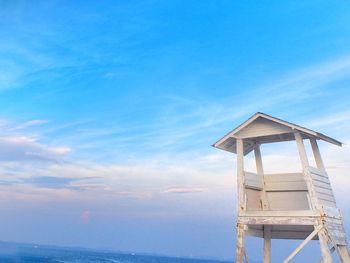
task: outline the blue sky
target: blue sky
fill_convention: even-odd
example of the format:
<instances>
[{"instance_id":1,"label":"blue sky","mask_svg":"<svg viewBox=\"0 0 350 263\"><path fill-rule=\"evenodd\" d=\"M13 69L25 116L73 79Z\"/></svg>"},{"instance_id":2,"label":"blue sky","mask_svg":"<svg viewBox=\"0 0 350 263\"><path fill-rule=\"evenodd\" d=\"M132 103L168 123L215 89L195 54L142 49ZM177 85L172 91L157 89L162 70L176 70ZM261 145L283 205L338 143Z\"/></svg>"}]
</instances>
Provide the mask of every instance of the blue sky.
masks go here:
<instances>
[{"instance_id":1,"label":"blue sky","mask_svg":"<svg viewBox=\"0 0 350 263\"><path fill-rule=\"evenodd\" d=\"M235 171L234 157L209 147L213 142L254 113L260 111L324 132L346 143L350 142L350 90L350 5L345 1L330 2L324 1L180 1L47 1L33 3L28 1L0 1L0 175L0 231L2 240L30 242L71 246L80 246L183 256L205 256L231 259L234 253ZM346 144L342 149L322 144L321 148L341 208L349 214L350 208L346 205L350 149ZM266 161L274 170L289 165L288 153L293 148L290 144L285 155L282 148L265 149ZM261 252L252 250L251 259L258 258ZM346 228L350 234L350 218L345 218ZM257 241L247 240L253 248ZM284 250L286 256L293 246ZM278 262L279 253L273 255Z\"/></svg>"}]
</instances>

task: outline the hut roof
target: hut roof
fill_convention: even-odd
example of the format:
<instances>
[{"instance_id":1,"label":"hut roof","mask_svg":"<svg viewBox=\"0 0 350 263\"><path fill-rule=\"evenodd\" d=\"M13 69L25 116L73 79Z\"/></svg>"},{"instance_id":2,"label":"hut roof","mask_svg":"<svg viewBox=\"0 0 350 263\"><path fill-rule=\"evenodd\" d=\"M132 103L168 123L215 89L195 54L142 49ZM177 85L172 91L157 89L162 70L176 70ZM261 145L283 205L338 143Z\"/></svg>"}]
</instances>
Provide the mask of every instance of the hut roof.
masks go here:
<instances>
[{"instance_id":1,"label":"hut roof","mask_svg":"<svg viewBox=\"0 0 350 263\"><path fill-rule=\"evenodd\" d=\"M244 154L247 154L254 149L254 144L258 143L260 144L294 140L294 132L299 131L304 139L312 138L322 140L342 147L342 143L337 140L323 134L301 126L279 119L261 112L258 112L226 135L211 146L230 152L236 153L236 139L240 138L244 139Z\"/></svg>"}]
</instances>

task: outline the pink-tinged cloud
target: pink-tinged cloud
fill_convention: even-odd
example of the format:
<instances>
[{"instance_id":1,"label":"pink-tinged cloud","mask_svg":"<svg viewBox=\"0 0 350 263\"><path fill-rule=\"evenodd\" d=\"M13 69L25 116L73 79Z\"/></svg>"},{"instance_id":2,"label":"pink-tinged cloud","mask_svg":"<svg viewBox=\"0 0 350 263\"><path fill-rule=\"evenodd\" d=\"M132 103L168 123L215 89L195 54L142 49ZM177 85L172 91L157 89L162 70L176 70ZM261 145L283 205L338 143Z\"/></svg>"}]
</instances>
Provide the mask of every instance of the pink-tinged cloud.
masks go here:
<instances>
[{"instance_id":1,"label":"pink-tinged cloud","mask_svg":"<svg viewBox=\"0 0 350 263\"><path fill-rule=\"evenodd\" d=\"M80 216L80 220L81 222L86 224L89 223L90 219L90 211L88 210L86 210L82 212Z\"/></svg>"},{"instance_id":2,"label":"pink-tinged cloud","mask_svg":"<svg viewBox=\"0 0 350 263\"><path fill-rule=\"evenodd\" d=\"M172 187L167 189L163 191L162 192L162 193L167 194L180 194L197 193L205 192L208 190L205 188L198 188L176 187Z\"/></svg>"}]
</instances>

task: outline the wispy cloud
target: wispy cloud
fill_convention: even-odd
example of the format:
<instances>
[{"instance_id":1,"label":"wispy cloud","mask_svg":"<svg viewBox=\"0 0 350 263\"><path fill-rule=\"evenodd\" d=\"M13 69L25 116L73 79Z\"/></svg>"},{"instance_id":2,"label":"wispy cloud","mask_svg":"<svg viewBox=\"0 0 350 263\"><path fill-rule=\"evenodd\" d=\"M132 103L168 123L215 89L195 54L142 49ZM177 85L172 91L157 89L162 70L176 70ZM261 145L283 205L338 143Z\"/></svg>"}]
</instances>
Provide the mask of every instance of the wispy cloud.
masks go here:
<instances>
[{"instance_id":1,"label":"wispy cloud","mask_svg":"<svg viewBox=\"0 0 350 263\"><path fill-rule=\"evenodd\" d=\"M202 193L207 191L209 189L204 188L186 187L171 187L161 192L161 193L168 194L185 194L198 193Z\"/></svg>"},{"instance_id":2,"label":"wispy cloud","mask_svg":"<svg viewBox=\"0 0 350 263\"><path fill-rule=\"evenodd\" d=\"M39 126L47 123L49 122L45 120L32 120L25 122L17 126L16 126L9 130L20 130L35 126Z\"/></svg>"},{"instance_id":3,"label":"wispy cloud","mask_svg":"<svg viewBox=\"0 0 350 263\"><path fill-rule=\"evenodd\" d=\"M35 160L40 161L52 161L56 162L62 159L66 155L70 152L70 148L66 147L52 147L41 144L37 142L34 138L22 136L2 136L0 139L0 161L31 161Z\"/></svg>"}]
</instances>

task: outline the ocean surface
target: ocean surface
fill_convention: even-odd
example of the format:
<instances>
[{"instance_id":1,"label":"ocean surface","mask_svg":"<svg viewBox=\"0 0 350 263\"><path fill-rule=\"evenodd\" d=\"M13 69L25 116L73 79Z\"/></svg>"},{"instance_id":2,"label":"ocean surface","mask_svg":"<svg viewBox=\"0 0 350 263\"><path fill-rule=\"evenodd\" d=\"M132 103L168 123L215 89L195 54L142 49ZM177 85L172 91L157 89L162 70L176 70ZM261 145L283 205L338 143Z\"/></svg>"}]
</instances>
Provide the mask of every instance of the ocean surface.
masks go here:
<instances>
[{"instance_id":1,"label":"ocean surface","mask_svg":"<svg viewBox=\"0 0 350 263\"><path fill-rule=\"evenodd\" d=\"M161 256L144 255L109 252L101 252L92 250L82 249L61 248L46 246L0 242L0 263L84 263L99 263L97 262L106 263L227 263L228 261L207 260L201 259L177 258Z\"/></svg>"}]
</instances>

